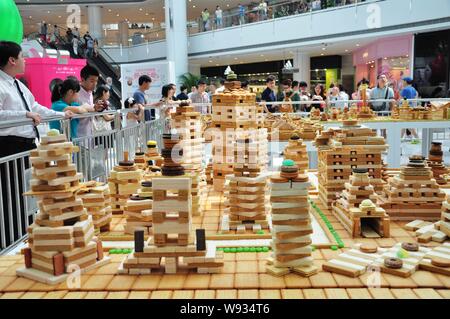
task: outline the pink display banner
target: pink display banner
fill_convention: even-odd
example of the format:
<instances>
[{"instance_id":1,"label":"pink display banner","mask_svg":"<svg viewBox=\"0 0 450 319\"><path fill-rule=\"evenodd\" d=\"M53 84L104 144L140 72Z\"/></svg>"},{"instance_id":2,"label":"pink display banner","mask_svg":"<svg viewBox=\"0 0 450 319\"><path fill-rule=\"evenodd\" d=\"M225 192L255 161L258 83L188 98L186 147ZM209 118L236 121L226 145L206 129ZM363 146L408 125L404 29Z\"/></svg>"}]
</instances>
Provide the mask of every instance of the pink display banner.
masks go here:
<instances>
[{"instance_id":1,"label":"pink display banner","mask_svg":"<svg viewBox=\"0 0 450 319\"><path fill-rule=\"evenodd\" d=\"M68 59L66 64L59 64L57 58L27 58L26 61L25 74L21 76L24 77L28 83L28 86L38 103L49 108L51 107L51 99L50 84L53 79L58 78L64 80L69 76L74 76L80 80L80 71L86 64L86 59Z\"/></svg>"}]
</instances>

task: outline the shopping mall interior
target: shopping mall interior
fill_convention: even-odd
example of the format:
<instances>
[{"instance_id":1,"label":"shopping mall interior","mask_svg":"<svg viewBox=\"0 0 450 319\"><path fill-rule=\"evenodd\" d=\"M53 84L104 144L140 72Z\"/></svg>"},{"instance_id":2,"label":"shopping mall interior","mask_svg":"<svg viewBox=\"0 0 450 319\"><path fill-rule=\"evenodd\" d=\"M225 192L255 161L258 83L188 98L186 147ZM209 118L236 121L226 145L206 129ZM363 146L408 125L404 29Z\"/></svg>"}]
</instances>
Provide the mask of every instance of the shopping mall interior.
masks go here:
<instances>
[{"instance_id":1,"label":"shopping mall interior","mask_svg":"<svg viewBox=\"0 0 450 319\"><path fill-rule=\"evenodd\" d=\"M0 151L0 299L320 299L450 299L450 0L197 0L1 0L0 7L0 142L6 149Z\"/></svg>"}]
</instances>

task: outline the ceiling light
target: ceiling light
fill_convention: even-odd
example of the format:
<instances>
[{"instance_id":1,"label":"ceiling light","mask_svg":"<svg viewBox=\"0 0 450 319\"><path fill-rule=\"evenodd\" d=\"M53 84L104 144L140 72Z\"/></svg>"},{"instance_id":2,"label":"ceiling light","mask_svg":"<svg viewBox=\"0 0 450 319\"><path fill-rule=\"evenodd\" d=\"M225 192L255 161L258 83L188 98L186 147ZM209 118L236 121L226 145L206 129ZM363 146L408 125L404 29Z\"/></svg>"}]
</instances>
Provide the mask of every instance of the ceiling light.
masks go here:
<instances>
[{"instance_id":1,"label":"ceiling light","mask_svg":"<svg viewBox=\"0 0 450 319\"><path fill-rule=\"evenodd\" d=\"M146 16L150 15L148 14L150 13L145 13Z\"/></svg>"},{"instance_id":2,"label":"ceiling light","mask_svg":"<svg viewBox=\"0 0 450 319\"><path fill-rule=\"evenodd\" d=\"M153 16L152 20L155 21L155 18Z\"/></svg>"},{"instance_id":3,"label":"ceiling light","mask_svg":"<svg viewBox=\"0 0 450 319\"><path fill-rule=\"evenodd\" d=\"M321 53L321 56L324 56L324 53Z\"/></svg>"},{"instance_id":4,"label":"ceiling light","mask_svg":"<svg viewBox=\"0 0 450 319\"><path fill-rule=\"evenodd\" d=\"M209 63L213 63L213 61L211 60L209 60Z\"/></svg>"},{"instance_id":5,"label":"ceiling light","mask_svg":"<svg viewBox=\"0 0 450 319\"><path fill-rule=\"evenodd\" d=\"M361 44L356 44L357 47L361 46L359 45Z\"/></svg>"},{"instance_id":6,"label":"ceiling light","mask_svg":"<svg viewBox=\"0 0 450 319\"><path fill-rule=\"evenodd\" d=\"M194 8L196 8L196 5L191 6Z\"/></svg>"},{"instance_id":7,"label":"ceiling light","mask_svg":"<svg viewBox=\"0 0 450 319\"><path fill-rule=\"evenodd\" d=\"M139 8L139 11L143 11L143 9L141 8Z\"/></svg>"},{"instance_id":8,"label":"ceiling light","mask_svg":"<svg viewBox=\"0 0 450 319\"><path fill-rule=\"evenodd\" d=\"M118 18L120 16L118 12L116 15Z\"/></svg>"},{"instance_id":9,"label":"ceiling light","mask_svg":"<svg viewBox=\"0 0 450 319\"><path fill-rule=\"evenodd\" d=\"M327 49L324 47L321 49L324 51Z\"/></svg>"},{"instance_id":10,"label":"ceiling light","mask_svg":"<svg viewBox=\"0 0 450 319\"><path fill-rule=\"evenodd\" d=\"M48 14L50 14L50 11L47 11Z\"/></svg>"},{"instance_id":11,"label":"ceiling light","mask_svg":"<svg viewBox=\"0 0 450 319\"><path fill-rule=\"evenodd\" d=\"M108 9L108 12L111 12L112 10L113 9Z\"/></svg>"}]
</instances>

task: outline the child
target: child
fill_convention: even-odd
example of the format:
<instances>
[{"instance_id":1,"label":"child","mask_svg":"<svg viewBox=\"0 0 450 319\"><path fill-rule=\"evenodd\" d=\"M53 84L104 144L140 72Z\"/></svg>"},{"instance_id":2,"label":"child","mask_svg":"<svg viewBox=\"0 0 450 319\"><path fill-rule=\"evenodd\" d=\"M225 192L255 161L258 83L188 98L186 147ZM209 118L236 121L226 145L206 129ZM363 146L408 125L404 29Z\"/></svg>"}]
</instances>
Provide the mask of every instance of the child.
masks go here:
<instances>
[{"instance_id":1,"label":"child","mask_svg":"<svg viewBox=\"0 0 450 319\"><path fill-rule=\"evenodd\" d=\"M52 104L51 108L56 111L63 112L69 110L76 114L81 114L92 111L90 106L86 105L81 106L76 102L78 99L78 94L80 90L80 85L77 79L69 78L62 82L63 83L58 83L53 87L51 100ZM70 124L71 130L71 138L76 138L79 121L78 119L72 119ZM57 129L61 131L61 126L59 121L54 121L50 122L50 129Z\"/></svg>"},{"instance_id":2,"label":"child","mask_svg":"<svg viewBox=\"0 0 450 319\"><path fill-rule=\"evenodd\" d=\"M136 111L132 112L128 112L126 116L126 126L131 126L129 125L137 124L144 119L143 114L144 116L144 106L138 103L131 97L125 101L124 106L127 109L133 109Z\"/></svg>"}]
</instances>

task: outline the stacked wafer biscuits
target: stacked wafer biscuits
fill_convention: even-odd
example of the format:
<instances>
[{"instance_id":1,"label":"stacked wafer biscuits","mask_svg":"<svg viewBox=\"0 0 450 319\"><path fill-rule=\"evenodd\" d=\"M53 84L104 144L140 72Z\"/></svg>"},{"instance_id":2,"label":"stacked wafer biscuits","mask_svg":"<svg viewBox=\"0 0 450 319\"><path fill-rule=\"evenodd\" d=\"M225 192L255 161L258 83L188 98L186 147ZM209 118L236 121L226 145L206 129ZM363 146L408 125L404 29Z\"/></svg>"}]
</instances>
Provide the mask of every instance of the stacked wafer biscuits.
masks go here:
<instances>
[{"instance_id":1,"label":"stacked wafer biscuits","mask_svg":"<svg viewBox=\"0 0 450 319\"><path fill-rule=\"evenodd\" d=\"M319 198L324 205L330 208L332 203L336 200L336 194L342 191L354 168L363 168L368 170L372 185L377 193L382 193L384 182L382 179L383 173L382 153L388 148L383 137L376 136L376 133L369 128L359 125L357 121L351 120L345 120L341 129L330 129L324 132L316 139L315 143L319 150L318 176L319 188Z\"/></svg>"},{"instance_id":2,"label":"stacked wafer biscuits","mask_svg":"<svg viewBox=\"0 0 450 319\"><path fill-rule=\"evenodd\" d=\"M81 185L81 188L78 192L78 196L82 199L84 207L85 207L88 213L92 218L96 232L105 232L110 230L110 225L112 218L111 203L109 186L105 183L95 182L89 182Z\"/></svg>"},{"instance_id":3,"label":"stacked wafer biscuits","mask_svg":"<svg viewBox=\"0 0 450 319\"><path fill-rule=\"evenodd\" d=\"M129 160L128 156L128 152L124 152L124 160L119 162L119 165L115 166L113 170L110 172L110 176L108 180L108 184L110 189L111 203L113 214L122 214L126 205L128 198L137 192L138 188L140 187L140 183L143 177L143 171L138 168L133 161Z\"/></svg>"},{"instance_id":4,"label":"stacked wafer biscuits","mask_svg":"<svg viewBox=\"0 0 450 319\"><path fill-rule=\"evenodd\" d=\"M288 144L284 151L284 158L293 160L298 168L302 175L309 167L309 160L307 151L306 146L303 141L298 134L293 134L289 140Z\"/></svg>"},{"instance_id":5,"label":"stacked wafer biscuits","mask_svg":"<svg viewBox=\"0 0 450 319\"><path fill-rule=\"evenodd\" d=\"M72 155L77 149L71 142L67 142L65 135L59 134L58 130L51 130L47 136L42 137L40 146L29 154L33 166L32 191L25 194L35 196L38 200L39 212L36 217L35 223L28 228L28 247L22 250L25 257L25 268L16 270L18 275L44 282L53 284L61 281L64 276L75 266L83 269L94 266L103 259L102 244L94 235L94 224L83 205L83 201L77 193L80 188L79 180L82 176L71 162Z\"/></svg>"},{"instance_id":6,"label":"stacked wafer biscuits","mask_svg":"<svg viewBox=\"0 0 450 319\"><path fill-rule=\"evenodd\" d=\"M135 230L140 230L144 231L144 234L147 235L151 233L152 219L152 206L153 200L152 185L152 181L141 181L141 189L138 189L137 193L129 198L125 207L124 214L126 217L125 233L130 234L134 234Z\"/></svg>"},{"instance_id":7,"label":"stacked wafer biscuits","mask_svg":"<svg viewBox=\"0 0 450 319\"><path fill-rule=\"evenodd\" d=\"M369 237L373 238L390 236L390 226L389 217L384 210L376 205L378 196L375 192L374 188L370 183L369 173L367 169L354 169L349 181L344 184L345 188L340 194L338 199L332 205L332 212L350 234L354 237Z\"/></svg>"},{"instance_id":8,"label":"stacked wafer biscuits","mask_svg":"<svg viewBox=\"0 0 450 319\"><path fill-rule=\"evenodd\" d=\"M315 274L317 270L313 263L311 244L312 243L311 236L313 232L310 215L310 206L308 200L308 188L310 184L307 176L302 174L298 175L298 168L292 160L285 160L280 172L271 176L271 194L270 198L272 206L272 255L268 262L266 269L268 273L275 275L283 275L291 272L295 272L305 276L309 276Z\"/></svg>"},{"instance_id":9,"label":"stacked wafer biscuits","mask_svg":"<svg viewBox=\"0 0 450 319\"><path fill-rule=\"evenodd\" d=\"M440 218L442 211L442 203L445 198L445 194L439 187L434 178L430 167L427 166L425 160L422 156L411 156L408 165L402 167L400 173L389 180L389 184L385 187L383 196L380 197L380 206L385 209L391 219L398 220L412 220L416 219L429 220L436 220Z\"/></svg>"},{"instance_id":10,"label":"stacked wafer biscuits","mask_svg":"<svg viewBox=\"0 0 450 319\"><path fill-rule=\"evenodd\" d=\"M214 94L212 100L212 127L208 131L212 138L213 170L213 183L215 191L222 191L225 181L225 176L233 173L233 165L235 161L234 151L236 147L235 142L239 137L237 132L251 130L260 132L259 135L255 133L255 139L260 136L267 141L267 131L264 127L263 108L256 104L256 95L241 88L240 82L236 80L238 75L232 73L227 76L227 79L223 93Z\"/></svg>"},{"instance_id":11,"label":"stacked wafer biscuits","mask_svg":"<svg viewBox=\"0 0 450 319\"><path fill-rule=\"evenodd\" d=\"M449 170L445 167L443 159L442 143L438 142L432 142L427 162L433 173L433 175L438 185L445 185L447 182L444 176L448 174Z\"/></svg>"},{"instance_id":12,"label":"stacked wafer biscuits","mask_svg":"<svg viewBox=\"0 0 450 319\"><path fill-rule=\"evenodd\" d=\"M223 265L223 254L216 251L215 246L211 246L206 242L204 229L197 230L194 237L192 226L191 182L190 178L180 177L163 176L152 180L153 196L152 223L153 237L144 243L144 230L135 230L135 249L122 263L119 268L119 273L136 274L146 274L163 269L165 273L176 273L183 269L194 269L201 273L218 273Z\"/></svg>"}]
</instances>

